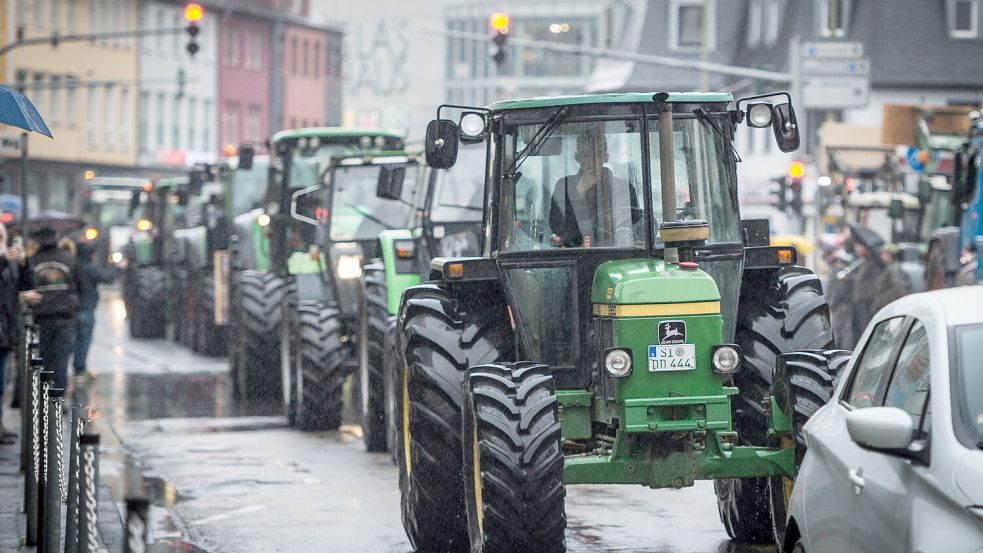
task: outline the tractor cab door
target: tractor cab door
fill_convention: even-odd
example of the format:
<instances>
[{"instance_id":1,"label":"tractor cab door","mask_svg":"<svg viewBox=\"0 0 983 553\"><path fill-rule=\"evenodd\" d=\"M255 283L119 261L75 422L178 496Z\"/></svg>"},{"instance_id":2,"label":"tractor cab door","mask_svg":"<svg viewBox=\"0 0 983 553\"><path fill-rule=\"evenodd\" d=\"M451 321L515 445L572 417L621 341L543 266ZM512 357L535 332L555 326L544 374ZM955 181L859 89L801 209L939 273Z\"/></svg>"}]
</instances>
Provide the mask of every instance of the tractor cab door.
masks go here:
<instances>
[{"instance_id":1,"label":"tractor cab door","mask_svg":"<svg viewBox=\"0 0 983 553\"><path fill-rule=\"evenodd\" d=\"M433 169L429 171L429 184L422 210L423 258L428 261L434 257L461 257L476 256L481 253L481 229L483 214L485 165L487 144L461 144L457 162L451 169ZM430 263L422 263L425 268Z\"/></svg>"}]
</instances>

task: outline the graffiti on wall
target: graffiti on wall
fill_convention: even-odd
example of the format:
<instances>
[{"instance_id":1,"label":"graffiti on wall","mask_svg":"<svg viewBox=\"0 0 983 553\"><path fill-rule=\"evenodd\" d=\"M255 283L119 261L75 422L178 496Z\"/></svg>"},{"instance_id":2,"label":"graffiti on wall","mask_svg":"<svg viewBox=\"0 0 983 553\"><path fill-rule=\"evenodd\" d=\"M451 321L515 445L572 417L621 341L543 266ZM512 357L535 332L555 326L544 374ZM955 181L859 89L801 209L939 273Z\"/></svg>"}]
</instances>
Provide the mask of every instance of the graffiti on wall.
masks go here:
<instances>
[{"instance_id":1,"label":"graffiti on wall","mask_svg":"<svg viewBox=\"0 0 983 553\"><path fill-rule=\"evenodd\" d=\"M368 94L383 97L387 97L406 93L409 88L409 75L407 71L407 57L409 50L409 41L407 35L407 21L403 19L373 21L354 23L345 35L346 44L345 51L351 56L346 65L352 73L346 76L344 81L349 88L349 94L355 95Z\"/></svg>"}]
</instances>

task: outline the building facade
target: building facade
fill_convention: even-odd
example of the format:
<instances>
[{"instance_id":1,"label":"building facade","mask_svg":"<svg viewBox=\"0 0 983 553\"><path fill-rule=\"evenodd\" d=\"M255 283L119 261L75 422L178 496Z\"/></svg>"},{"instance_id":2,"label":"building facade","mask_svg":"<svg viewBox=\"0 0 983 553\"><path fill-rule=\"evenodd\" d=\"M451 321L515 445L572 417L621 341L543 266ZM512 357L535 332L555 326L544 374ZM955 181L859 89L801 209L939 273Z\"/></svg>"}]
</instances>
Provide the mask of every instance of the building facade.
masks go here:
<instances>
[{"instance_id":1,"label":"building facade","mask_svg":"<svg viewBox=\"0 0 983 553\"><path fill-rule=\"evenodd\" d=\"M30 162L27 180L29 209L77 210L81 200L77 192L87 170L107 176L131 174L136 165L138 146L136 114L139 48L134 37L58 44L55 48L48 44L17 48L6 54L5 83L22 88L43 114L54 136L54 140L35 134L30 135L28 146ZM136 2L118 0L9 0L3 3L7 12L6 43L14 42L19 31L26 38L82 33L97 33L137 29L138 12ZM19 194L22 180L19 169L19 149L5 147L0 149L7 192ZM0 131L0 144L12 145L20 133L8 127Z\"/></svg>"},{"instance_id":2,"label":"building facade","mask_svg":"<svg viewBox=\"0 0 983 553\"><path fill-rule=\"evenodd\" d=\"M217 102L219 125L217 148L221 149L225 145L236 145L246 142L263 143L270 134L270 81L273 70L270 64L270 36L271 26L269 22L251 15L226 10L219 15L219 37L218 86Z\"/></svg>"},{"instance_id":3,"label":"building facade","mask_svg":"<svg viewBox=\"0 0 983 553\"><path fill-rule=\"evenodd\" d=\"M329 91L328 82L339 77L336 63L329 59L335 55L342 36L336 32L326 32L322 29L288 21L284 26L279 76L282 80L283 110L279 124L279 128L290 128L324 126L338 123L339 115L336 110L332 115L332 106L328 103Z\"/></svg>"}]
</instances>

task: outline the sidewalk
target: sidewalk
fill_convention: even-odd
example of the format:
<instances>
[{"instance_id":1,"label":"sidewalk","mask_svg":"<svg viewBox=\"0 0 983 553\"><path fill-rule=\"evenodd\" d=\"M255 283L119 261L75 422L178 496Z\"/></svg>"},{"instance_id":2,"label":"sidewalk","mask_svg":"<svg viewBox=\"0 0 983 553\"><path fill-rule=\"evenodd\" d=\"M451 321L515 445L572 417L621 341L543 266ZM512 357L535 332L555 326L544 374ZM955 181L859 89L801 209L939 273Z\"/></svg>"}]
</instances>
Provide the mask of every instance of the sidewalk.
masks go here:
<instances>
[{"instance_id":1,"label":"sidewalk","mask_svg":"<svg viewBox=\"0 0 983 553\"><path fill-rule=\"evenodd\" d=\"M23 477L19 471L20 457L20 445L19 441L13 444L0 444L0 553L19 552L33 552L36 548L24 546L26 526L25 515L20 511L23 500ZM18 431L20 427L19 410L4 408L4 426L11 431Z\"/></svg>"}]
</instances>

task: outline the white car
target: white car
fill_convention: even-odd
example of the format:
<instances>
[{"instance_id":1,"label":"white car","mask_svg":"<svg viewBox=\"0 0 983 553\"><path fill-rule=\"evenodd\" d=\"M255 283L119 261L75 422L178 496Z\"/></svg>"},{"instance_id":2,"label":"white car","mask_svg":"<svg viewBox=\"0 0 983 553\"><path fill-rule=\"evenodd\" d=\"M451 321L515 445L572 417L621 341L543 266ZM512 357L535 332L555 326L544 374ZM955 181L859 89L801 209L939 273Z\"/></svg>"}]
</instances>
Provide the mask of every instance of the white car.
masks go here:
<instances>
[{"instance_id":1,"label":"white car","mask_svg":"<svg viewBox=\"0 0 983 553\"><path fill-rule=\"evenodd\" d=\"M983 285L910 295L883 308L870 322L838 383L833 398L806 422L803 431L808 446L788 504L788 528L781 551L798 553L983 552Z\"/></svg>"}]
</instances>

